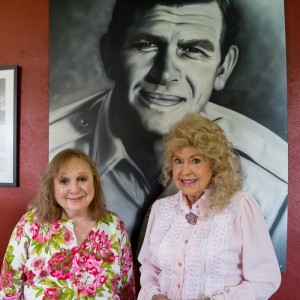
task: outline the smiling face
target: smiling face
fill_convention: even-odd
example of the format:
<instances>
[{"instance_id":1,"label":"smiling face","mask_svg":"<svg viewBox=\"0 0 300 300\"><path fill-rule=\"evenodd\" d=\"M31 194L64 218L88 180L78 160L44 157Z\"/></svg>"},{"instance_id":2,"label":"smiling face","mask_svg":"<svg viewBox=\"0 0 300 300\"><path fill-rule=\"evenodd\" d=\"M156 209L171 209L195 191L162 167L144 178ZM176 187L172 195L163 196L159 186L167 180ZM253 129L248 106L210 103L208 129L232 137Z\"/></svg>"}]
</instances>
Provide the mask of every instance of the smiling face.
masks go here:
<instances>
[{"instance_id":1,"label":"smiling face","mask_svg":"<svg viewBox=\"0 0 300 300\"><path fill-rule=\"evenodd\" d=\"M65 167L60 169L57 175L54 179L54 190L55 198L57 202L63 209L69 218L72 218L76 216L87 216L87 209L94 197L95 192L94 189L93 175L90 168L88 164L81 160L77 158L72 158L66 165Z\"/></svg>"},{"instance_id":2,"label":"smiling face","mask_svg":"<svg viewBox=\"0 0 300 300\"><path fill-rule=\"evenodd\" d=\"M115 80L115 94L118 98L118 105L119 111L129 113L133 111L138 117L144 128L155 133L164 134L168 131L171 124L179 120L188 112L201 112L209 100L219 73L224 71L220 65L221 60L220 41L222 26L222 18L220 10L215 2L205 4L193 4L177 7L157 5L149 11L141 12L134 17L133 25L127 30L125 40L119 57L111 58L110 70L106 72ZM128 101L124 100L127 94Z\"/></svg>"},{"instance_id":3,"label":"smiling face","mask_svg":"<svg viewBox=\"0 0 300 300\"><path fill-rule=\"evenodd\" d=\"M198 200L210 183L212 178L213 172L210 165L209 161L202 156L195 147L185 147L175 152L172 165L173 180L178 190L182 191L192 203Z\"/></svg>"}]
</instances>

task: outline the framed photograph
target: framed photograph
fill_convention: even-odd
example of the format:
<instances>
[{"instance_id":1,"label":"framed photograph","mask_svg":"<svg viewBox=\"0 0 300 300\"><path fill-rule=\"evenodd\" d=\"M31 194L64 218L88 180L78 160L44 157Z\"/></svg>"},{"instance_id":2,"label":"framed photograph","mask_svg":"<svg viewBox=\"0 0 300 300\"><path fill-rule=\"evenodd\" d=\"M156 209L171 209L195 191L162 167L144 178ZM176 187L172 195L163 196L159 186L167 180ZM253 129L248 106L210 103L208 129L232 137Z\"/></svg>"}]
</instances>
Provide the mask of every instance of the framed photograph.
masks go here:
<instances>
[{"instance_id":1,"label":"framed photograph","mask_svg":"<svg viewBox=\"0 0 300 300\"><path fill-rule=\"evenodd\" d=\"M17 96L17 78L18 66L0 66L0 186L17 186L17 122L17 109L18 105Z\"/></svg>"}]
</instances>

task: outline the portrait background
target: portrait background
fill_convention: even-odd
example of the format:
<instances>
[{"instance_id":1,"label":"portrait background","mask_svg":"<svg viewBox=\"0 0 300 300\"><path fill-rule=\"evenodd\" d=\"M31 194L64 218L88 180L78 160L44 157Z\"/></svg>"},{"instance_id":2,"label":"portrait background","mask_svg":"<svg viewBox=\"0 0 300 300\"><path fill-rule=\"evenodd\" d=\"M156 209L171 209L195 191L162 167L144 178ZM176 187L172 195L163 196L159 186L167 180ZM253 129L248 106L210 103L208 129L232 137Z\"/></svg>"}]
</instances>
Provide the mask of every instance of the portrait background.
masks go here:
<instances>
[{"instance_id":1,"label":"portrait background","mask_svg":"<svg viewBox=\"0 0 300 300\"><path fill-rule=\"evenodd\" d=\"M239 112L260 123L279 135L282 139L287 140L287 99L285 36L284 17L284 0L278 0L238 0L237 5L241 12L241 16L243 21L237 43L240 50L238 62L224 89L220 92L213 93L211 101ZM63 0L50 0L50 112L72 102L100 91L105 90L113 85L106 77L102 64L99 49L99 38L106 31L110 18L114 0Z\"/></svg>"},{"instance_id":2,"label":"portrait background","mask_svg":"<svg viewBox=\"0 0 300 300\"><path fill-rule=\"evenodd\" d=\"M238 0L237 5L241 13L242 23L237 42L239 49L239 57L238 62L224 89L219 92L213 92L211 101L238 112L252 119L266 127L287 141L287 94L286 71L285 35L284 18L284 0L278 0L251 1L245 0ZM99 41L102 34L106 32L114 2L114 0L63 0L50 0L50 102L49 113L68 104L91 95L111 88L115 84L106 78L99 51ZM284 235L282 244L287 239Z\"/></svg>"}]
</instances>

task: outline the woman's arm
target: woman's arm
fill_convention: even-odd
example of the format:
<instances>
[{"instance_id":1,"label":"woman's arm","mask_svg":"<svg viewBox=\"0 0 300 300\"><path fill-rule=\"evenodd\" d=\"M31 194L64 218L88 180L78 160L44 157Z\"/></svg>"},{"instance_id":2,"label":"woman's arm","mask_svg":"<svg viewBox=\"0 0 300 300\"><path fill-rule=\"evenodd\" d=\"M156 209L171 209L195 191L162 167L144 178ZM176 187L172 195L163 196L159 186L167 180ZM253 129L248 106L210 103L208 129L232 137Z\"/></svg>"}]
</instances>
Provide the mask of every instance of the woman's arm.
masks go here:
<instances>
[{"instance_id":1,"label":"woman's arm","mask_svg":"<svg viewBox=\"0 0 300 300\"><path fill-rule=\"evenodd\" d=\"M135 289L135 285L133 267L133 258L131 246L129 238L123 221L119 220L119 224L121 239L120 238L121 246L121 251L119 260L121 273L120 272L119 289L119 293L120 299L136 299Z\"/></svg>"},{"instance_id":2,"label":"woman's arm","mask_svg":"<svg viewBox=\"0 0 300 300\"><path fill-rule=\"evenodd\" d=\"M155 202L152 206L143 243L139 255L138 259L141 264L140 270L141 274L140 281L141 285L141 289L138 296L138 300L152 300L154 296L162 296L160 288L158 281L160 273L160 269L152 263L152 253L150 249L150 237L155 219L157 216L159 206L159 202ZM160 299L168 299L166 298L157 298Z\"/></svg>"},{"instance_id":3,"label":"woman's arm","mask_svg":"<svg viewBox=\"0 0 300 300\"><path fill-rule=\"evenodd\" d=\"M225 287L223 294L214 296L213 299L220 300L227 299L246 299L250 300L267 299L278 289L281 281L281 275L279 265L274 250L267 226L263 215L257 202L249 195L245 193L242 193L238 203L237 216L234 226L240 226L241 228L243 241L242 256L242 265L243 281L238 285Z\"/></svg>"},{"instance_id":4,"label":"woman's arm","mask_svg":"<svg viewBox=\"0 0 300 300\"><path fill-rule=\"evenodd\" d=\"M23 283L25 279L24 276L24 268L27 258L28 254L28 250L29 238L27 234L25 229L26 221L26 214L20 220L15 227L12 234L5 254L1 271L0 280L0 299L6 300L7 299L14 300L12 299L17 299L21 296Z\"/></svg>"}]
</instances>

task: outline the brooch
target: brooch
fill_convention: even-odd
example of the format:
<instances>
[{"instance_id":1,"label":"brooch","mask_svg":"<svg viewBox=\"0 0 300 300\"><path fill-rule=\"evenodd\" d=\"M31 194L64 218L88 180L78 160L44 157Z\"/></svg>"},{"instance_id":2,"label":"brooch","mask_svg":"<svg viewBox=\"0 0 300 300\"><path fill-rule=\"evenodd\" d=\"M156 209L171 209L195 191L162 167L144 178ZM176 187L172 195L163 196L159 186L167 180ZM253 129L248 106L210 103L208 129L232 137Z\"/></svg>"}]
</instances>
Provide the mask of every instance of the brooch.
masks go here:
<instances>
[{"instance_id":1,"label":"brooch","mask_svg":"<svg viewBox=\"0 0 300 300\"><path fill-rule=\"evenodd\" d=\"M187 221L190 225L195 225L197 223L198 217L198 216L191 212L187 214L186 213L185 217Z\"/></svg>"}]
</instances>

